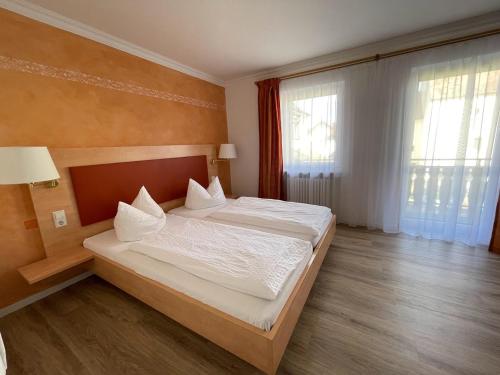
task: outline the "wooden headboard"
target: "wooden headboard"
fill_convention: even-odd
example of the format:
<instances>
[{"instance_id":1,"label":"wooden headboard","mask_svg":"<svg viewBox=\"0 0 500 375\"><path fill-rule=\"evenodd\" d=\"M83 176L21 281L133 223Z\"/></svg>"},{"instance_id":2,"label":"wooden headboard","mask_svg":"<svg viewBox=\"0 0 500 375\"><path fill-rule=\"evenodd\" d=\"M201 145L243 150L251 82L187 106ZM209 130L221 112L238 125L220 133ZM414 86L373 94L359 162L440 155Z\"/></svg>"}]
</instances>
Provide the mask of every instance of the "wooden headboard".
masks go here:
<instances>
[{"instance_id":1,"label":"wooden headboard","mask_svg":"<svg viewBox=\"0 0 500 375\"><path fill-rule=\"evenodd\" d=\"M119 200L130 204L141 187L145 186L149 193L156 202L162 203L181 198L186 196L188 182L191 177L204 186L208 186L208 176L207 159L205 155L174 158L157 159L105 164L69 167L70 173L81 225L84 226L112 218L116 215L117 207Z\"/></svg>"},{"instance_id":2,"label":"wooden headboard","mask_svg":"<svg viewBox=\"0 0 500 375\"><path fill-rule=\"evenodd\" d=\"M159 201L160 205L166 210L182 205L184 201L185 191L181 186L184 180L187 188L187 179L192 176L203 184L207 184L209 176L218 175L217 165L211 165L210 160L216 157L216 145L177 145L171 146L108 147L92 148L54 148L49 150L60 175L59 186L51 188L41 185L30 187L31 194L46 254L50 256L81 245L84 239L113 227L112 218L116 209L109 206L109 196L113 200L131 201L135 195L131 190L137 191L143 184L150 188L152 196ZM87 215L81 224L77 200L70 173L77 180L83 177L95 176L95 180L87 181L97 188L108 192L104 216ZM136 173L140 170L144 172L151 168L162 168L164 180L158 179L143 181ZM55 228L52 219L52 212L65 209L68 225L60 228ZM102 168L121 171L112 183L108 180L103 181ZM177 183L173 189L167 187L169 178L168 173L174 168ZM97 196L93 192L84 192L83 197L80 192L81 204L89 204L87 200ZM120 185L130 185L130 189L111 192ZM131 173L128 178L126 172L127 168ZM144 164L140 161L154 161ZM178 169L181 164L184 169ZM82 186L80 181L77 185Z\"/></svg>"}]
</instances>

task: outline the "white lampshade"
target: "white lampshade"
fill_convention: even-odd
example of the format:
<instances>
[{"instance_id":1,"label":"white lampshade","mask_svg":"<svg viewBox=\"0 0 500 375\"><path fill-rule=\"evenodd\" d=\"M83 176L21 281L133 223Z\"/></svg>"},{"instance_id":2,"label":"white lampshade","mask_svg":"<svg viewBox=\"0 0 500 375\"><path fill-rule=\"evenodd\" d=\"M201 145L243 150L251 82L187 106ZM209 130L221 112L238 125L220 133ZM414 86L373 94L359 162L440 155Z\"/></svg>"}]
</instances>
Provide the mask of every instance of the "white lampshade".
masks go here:
<instances>
[{"instance_id":1,"label":"white lampshade","mask_svg":"<svg viewBox=\"0 0 500 375\"><path fill-rule=\"evenodd\" d=\"M219 154L219 158L222 159L232 159L237 158L237 154L235 145L233 144L221 144L220 147Z\"/></svg>"},{"instance_id":2,"label":"white lampshade","mask_svg":"<svg viewBox=\"0 0 500 375\"><path fill-rule=\"evenodd\" d=\"M0 184L21 184L55 180L60 178L47 147L0 147Z\"/></svg>"}]
</instances>

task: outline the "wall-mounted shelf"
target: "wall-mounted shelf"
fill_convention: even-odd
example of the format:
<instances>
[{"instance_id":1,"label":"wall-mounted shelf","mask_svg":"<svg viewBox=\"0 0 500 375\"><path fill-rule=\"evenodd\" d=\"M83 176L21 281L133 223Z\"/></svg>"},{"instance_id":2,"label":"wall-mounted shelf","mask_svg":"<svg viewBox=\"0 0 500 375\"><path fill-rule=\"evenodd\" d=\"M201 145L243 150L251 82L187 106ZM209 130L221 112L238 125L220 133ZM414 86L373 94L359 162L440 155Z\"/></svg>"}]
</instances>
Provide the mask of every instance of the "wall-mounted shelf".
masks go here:
<instances>
[{"instance_id":1,"label":"wall-mounted shelf","mask_svg":"<svg viewBox=\"0 0 500 375\"><path fill-rule=\"evenodd\" d=\"M55 255L49 257L31 264L18 268L18 270L23 277L29 284L33 284L57 274L73 267L93 259L93 255L92 252L82 247L79 247L63 253Z\"/></svg>"}]
</instances>

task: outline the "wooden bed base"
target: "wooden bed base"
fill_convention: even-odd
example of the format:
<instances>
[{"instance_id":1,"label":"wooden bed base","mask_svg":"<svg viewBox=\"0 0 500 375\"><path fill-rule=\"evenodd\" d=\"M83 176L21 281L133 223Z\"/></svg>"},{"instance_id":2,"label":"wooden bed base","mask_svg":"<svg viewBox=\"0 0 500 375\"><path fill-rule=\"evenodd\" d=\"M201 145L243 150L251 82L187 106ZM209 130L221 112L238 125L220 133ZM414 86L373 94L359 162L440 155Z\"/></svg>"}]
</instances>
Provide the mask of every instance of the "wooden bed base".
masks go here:
<instances>
[{"instance_id":1,"label":"wooden bed base","mask_svg":"<svg viewBox=\"0 0 500 375\"><path fill-rule=\"evenodd\" d=\"M324 235L315 248L310 261L297 283L288 300L271 330L267 332L229 315L151 279L141 276L130 269L97 254L94 254L93 271L100 277L195 332L246 361L267 374L275 374L280 362L322 263L335 234L336 224L334 215Z\"/></svg>"}]
</instances>

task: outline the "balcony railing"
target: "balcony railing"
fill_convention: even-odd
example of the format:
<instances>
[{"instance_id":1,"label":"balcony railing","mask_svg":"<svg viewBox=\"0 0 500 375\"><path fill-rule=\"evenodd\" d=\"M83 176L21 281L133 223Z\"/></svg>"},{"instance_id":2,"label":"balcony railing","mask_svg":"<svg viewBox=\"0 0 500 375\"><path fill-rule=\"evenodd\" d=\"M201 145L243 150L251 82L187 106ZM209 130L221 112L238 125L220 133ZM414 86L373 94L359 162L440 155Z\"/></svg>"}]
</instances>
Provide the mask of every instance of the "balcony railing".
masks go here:
<instances>
[{"instance_id":1,"label":"balcony railing","mask_svg":"<svg viewBox=\"0 0 500 375\"><path fill-rule=\"evenodd\" d=\"M489 159L463 160L460 166L425 166L425 160L413 160L408 173L407 184L407 193L403 203L405 202L402 213L403 217L416 218L425 215L425 217L445 220L451 208L456 210L455 217L466 221L479 207L475 206L483 199L477 199L478 195L482 192L487 182ZM458 161L449 159L450 164ZM448 161L442 160L441 165Z\"/></svg>"}]
</instances>

